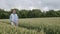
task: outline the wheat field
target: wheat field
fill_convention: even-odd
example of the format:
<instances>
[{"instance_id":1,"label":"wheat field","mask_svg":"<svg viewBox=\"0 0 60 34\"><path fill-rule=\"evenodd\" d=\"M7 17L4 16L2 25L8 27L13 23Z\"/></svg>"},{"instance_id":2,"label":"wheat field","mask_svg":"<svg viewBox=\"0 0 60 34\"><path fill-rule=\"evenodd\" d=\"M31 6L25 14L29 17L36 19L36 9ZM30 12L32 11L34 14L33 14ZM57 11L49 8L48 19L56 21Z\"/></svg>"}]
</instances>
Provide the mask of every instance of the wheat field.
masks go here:
<instances>
[{"instance_id":1,"label":"wheat field","mask_svg":"<svg viewBox=\"0 0 60 34\"><path fill-rule=\"evenodd\" d=\"M9 19L0 19L0 34L60 34L60 17L54 17L50 18L31 18L19 19L19 20L18 24L19 22L18 27L10 25L10 23Z\"/></svg>"}]
</instances>

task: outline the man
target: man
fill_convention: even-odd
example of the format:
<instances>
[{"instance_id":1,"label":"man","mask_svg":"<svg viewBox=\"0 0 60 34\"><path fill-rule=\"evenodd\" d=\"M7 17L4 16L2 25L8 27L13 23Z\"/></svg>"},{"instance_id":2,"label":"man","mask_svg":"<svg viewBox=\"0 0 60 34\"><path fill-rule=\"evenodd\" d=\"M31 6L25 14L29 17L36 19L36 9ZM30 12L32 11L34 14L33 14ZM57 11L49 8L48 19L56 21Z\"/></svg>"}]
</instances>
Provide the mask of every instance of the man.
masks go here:
<instances>
[{"instance_id":1,"label":"man","mask_svg":"<svg viewBox=\"0 0 60 34\"><path fill-rule=\"evenodd\" d=\"M18 25L18 17L16 13L16 11L17 10L13 9L11 15L10 14L10 19L11 25L19 26Z\"/></svg>"}]
</instances>

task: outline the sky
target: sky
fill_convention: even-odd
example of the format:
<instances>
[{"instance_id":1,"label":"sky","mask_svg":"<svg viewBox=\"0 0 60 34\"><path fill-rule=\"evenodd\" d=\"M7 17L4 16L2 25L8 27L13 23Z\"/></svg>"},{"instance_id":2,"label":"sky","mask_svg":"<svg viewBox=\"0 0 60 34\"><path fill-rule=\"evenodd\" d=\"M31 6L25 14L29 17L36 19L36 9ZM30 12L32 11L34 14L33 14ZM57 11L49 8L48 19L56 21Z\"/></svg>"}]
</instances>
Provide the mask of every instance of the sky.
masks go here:
<instances>
[{"instance_id":1,"label":"sky","mask_svg":"<svg viewBox=\"0 0 60 34\"><path fill-rule=\"evenodd\" d=\"M22 9L39 9L47 11L48 10L55 9L57 9L55 10L60 9L60 0L0 0L0 8L8 10L13 8Z\"/></svg>"}]
</instances>

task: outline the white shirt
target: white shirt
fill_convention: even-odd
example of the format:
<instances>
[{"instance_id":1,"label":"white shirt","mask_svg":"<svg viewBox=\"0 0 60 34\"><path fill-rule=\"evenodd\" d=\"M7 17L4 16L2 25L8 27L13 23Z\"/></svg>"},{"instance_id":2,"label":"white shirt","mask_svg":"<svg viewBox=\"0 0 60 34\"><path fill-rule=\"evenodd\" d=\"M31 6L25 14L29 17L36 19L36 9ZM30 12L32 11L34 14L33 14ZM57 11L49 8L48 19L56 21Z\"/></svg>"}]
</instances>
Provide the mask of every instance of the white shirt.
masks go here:
<instances>
[{"instance_id":1,"label":"white shirt","mask_svg":"<svg viewBox=\"0 0 60 34\"><path fill-rule=\"evenodd\" d=\"M10 17L10 21L13 22L17 22L18 21L18 17L17 14L11 14Z\"/></svg>"}]
</instances>

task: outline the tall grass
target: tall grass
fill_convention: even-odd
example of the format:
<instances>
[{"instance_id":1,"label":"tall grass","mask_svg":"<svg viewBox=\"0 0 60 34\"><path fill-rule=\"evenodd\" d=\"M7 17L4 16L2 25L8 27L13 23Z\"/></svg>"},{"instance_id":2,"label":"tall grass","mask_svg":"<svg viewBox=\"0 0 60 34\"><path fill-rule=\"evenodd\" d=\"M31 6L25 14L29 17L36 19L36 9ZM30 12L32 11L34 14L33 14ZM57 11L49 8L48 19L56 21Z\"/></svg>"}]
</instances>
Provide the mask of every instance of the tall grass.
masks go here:
<instances>
[{"instance_id":1,"label":"tall grass","mask_svg":"<svg viewBox=\"0 0 60 34\"><path fill-rule=\"evenodd\" d=\"M1 21L1 24L0 24L1 26L0 26L1 33L5 32L4 33L9 33L9 34L12 33L12 34L60 34L60 18L31 18L31 19L19 19L19 26L18 27L14 26L14 27L10 25L9 20L8 19L2 19L0 20ZM3 24L2 22L4 22ZM2 24L2 25L1 24ZM13 28L12 27L13 27ZM3 32L2 32L3 31Z\"/></svg>"}]
</instances>

